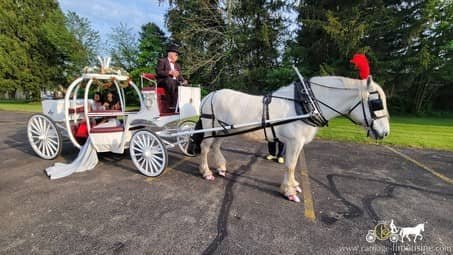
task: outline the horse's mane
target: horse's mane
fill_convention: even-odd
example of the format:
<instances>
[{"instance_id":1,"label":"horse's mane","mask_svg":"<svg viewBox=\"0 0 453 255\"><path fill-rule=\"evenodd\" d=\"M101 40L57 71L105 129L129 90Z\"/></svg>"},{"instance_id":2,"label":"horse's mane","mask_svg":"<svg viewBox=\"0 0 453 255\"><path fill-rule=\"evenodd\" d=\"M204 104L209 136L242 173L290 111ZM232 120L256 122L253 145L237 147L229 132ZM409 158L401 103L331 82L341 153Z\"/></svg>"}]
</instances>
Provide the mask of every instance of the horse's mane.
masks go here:
<instances>
[{"instance_id":1,"label":"horse's mane","mask_svg":"<svg viewBox=\"0 0 453 255\"><path fill-rule=\"evenodd\" d=\"M311 77L310 82L318 84L322 86L341 89L357 89L361 87L362 86L366 85L366 80L362 80L349 78L340 76L317 76L312 78Z\"/></svg>"},{"instance_id":2,"label":"horse's mane","mask_svg":"<svg viewBox=\"0 0 453 255\"><path fill-rule=\"evenodd\" d=\"M366 82L362 80L338 76L315 76L310 79L310 82L318 85L332 88L345 89L357 89L362 86L366 85ZM294 88L293 83L289 84L289 85L281 87L274 92L274 94L279 95L292 95L294 92Z\"/></svg>"}]
</instances>

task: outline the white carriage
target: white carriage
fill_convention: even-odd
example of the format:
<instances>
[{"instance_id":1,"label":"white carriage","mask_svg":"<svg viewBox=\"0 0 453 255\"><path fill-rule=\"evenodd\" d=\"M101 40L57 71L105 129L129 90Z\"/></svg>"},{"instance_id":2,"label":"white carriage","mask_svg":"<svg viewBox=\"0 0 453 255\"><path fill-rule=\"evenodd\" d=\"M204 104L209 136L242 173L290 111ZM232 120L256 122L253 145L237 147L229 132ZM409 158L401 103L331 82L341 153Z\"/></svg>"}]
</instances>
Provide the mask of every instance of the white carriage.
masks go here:
<instances>
[{"instance_id":1,"label":"white carriage","mask_svg":"<svg viewBox=\"0 0 453 255\"><path fill-rule=\"evenodd\" d=\"M195 130L195 118L200 115L200 102L201 92L199 87L180 86L177 105L174 109L168 107L164 88L157 87L156 77L152 74L142 74L140 88L133 83L128 74L119 69L108 68L109 59L100 59L101 68L88 68L82 76L71 83L66 92L64 99L52 100L46 100L42 101L43 113L35 114L31 116L27 124L27 136L32 148L39 157L46 159L54 159L60 154L63 144L63 137L68 138L71 143L80 150L76 159L70 164L63 164L57 163L53 166L46 169L46 174L52 179L58 179L74 173L93 169L98 162L97 153L102 152L124 153L128 149L132 160L137 169L144 175L155 177L163 173L168 163L168 156L167 149L176 146L187 156L193 156L188 149L190 136L198 133L219 132L225 135L233 135L238 131L242 133L303 119L318 113L310 113L281 118L262 120L250 123L234 124L223 124L219 127L214 127ZM114 110L94 110L94 100L90 99L94 91L106 90L115 92L118 98L118 108ZM134 104L135 98L137 109L133 110ZM303 81L302 76L296 71ZM233 133L228 132L233 129Z\"/></svg>"},{"instance_id":2,"label":"white carriage","mask_svg":"<svg viewBox=\"0 0 453 255\"><path fill-rule=\"evenodd\" d=\"M176 109L169 109L166 104L165 91L157 86L154 75L150 74L142 74L140 88L133 83L128 75L120 70L114 70L105 65L109 61L102 60L101 72L87 72L73 82L68 88L64 99L42 101L43 113L31 115L27 125L27 134L31 147L38 156L45 159L54 159L60 154L63 144L63 137L67 137L73 145L81 150L78 157L84 162L90 153L104 152L123 153L128 149L132 160L137 169L146 176L158 176L164 171L168 163L167 148L178 146L185 155L192 156L187 151L189 135L195 124L194 117L199 115L200 99L200 87L179 87L179 97ZM90 98L94 91L106 90L115 91L120 106L120 110L108 110L96 111L92 110L93 99ZM135 106L139 109L133 110L125 99L135 99ZM58 175L54 178L60 178L69 174ZM175 133L182 133L178 136L168 135ZM102 124L97 123L101 118ZM79 169L73 171L83 171Z\"/></svg>"}]
</instances>

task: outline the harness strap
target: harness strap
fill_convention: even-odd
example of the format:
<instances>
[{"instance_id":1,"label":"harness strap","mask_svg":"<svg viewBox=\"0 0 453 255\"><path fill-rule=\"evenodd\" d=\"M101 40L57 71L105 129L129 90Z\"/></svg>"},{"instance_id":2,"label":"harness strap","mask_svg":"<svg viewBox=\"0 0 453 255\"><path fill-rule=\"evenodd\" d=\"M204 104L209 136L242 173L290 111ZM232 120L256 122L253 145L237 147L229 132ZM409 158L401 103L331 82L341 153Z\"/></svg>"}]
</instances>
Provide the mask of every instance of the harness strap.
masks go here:
<instances>
[{"instance_id":1,"label":"harness strap","mask_svg":"<svg viewBox=\"0 0 453 255\"><path fill-rule=\"evenodd\" d=\"M267 128L274 126L284 125L285 124L300 120L305 118L307 117L302 117L298 118L289 120L284 120L277 122L270 124L272 123L268 123L263 126L263 125L258 126L256 127L243 130L231 133L225 134L217 134L214 136L210 135L212 136L205 137L205 139L209 138L218 137L225 137L242 134L255 131L260 129ZM234 127L232 124L232 129L234 129Z\"/></svg>"},{"instance_id":2,"label":"harness strap","mask_svg":"<svg viewBox=\"0 0 453 255\"><path fill-rule=\"evenodd\" d=\"M272 99L272 94L268 94L264 96L263 97L263 105L262 124L264 133L266 141L270 142L270 140L268 138L267 132L265 126L266 126L265 121L270 119L269 108L269 104L271 103ZM276 136L274 125L270 125L271 131L272 131L273 141L278 141L278 139Z\"/></svg>"},{"instance_id":3,"label":"harness strap","mask_svg":"<svg viewBox=\"0 0 453 255\"><path fill-rule=\"evenodd\" d=\"M213 101L214 93L216 92L213 92L210 102L211 108L211 114L205 113L200 112L200 118L211 119L212 121L212 128L214 128L215 121L217 121L222 128L223 128L225 133L229 135L229 131L225 127L231 125L221 120L216 119L214 112ZM212 135L210 136L216 136L216 131L212 131ZM202 110L204 105L204 103L201 107Z\"/></svg>"}]
</instances>

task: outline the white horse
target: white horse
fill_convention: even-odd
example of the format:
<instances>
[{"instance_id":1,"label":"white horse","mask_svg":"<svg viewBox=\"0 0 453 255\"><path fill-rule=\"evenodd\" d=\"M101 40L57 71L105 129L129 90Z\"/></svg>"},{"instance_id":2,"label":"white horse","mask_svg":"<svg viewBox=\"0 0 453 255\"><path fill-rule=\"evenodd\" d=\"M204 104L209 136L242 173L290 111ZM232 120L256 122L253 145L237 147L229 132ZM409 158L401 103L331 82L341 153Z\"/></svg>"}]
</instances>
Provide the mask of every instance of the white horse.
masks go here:
<instances>
[{"instance_id":1,"label":"white horse","mask_svg":"<svg viewBox=\"0 0 453 255\"><path fill-rule=\"evenodd\" d=\"M389 134L389 121L385 95L381 87L372 80L371 76L366 80L362 80L331 76L315 77L310 80L315 98L320 104L322 115L328 120L341 115L348 117L355 122L362 125L374 139L381 139ZM211 114L215 115L214 127L220 127L219 120L229 124L240 124L261 121L263 114L263 96L251 95L228 89L224 89L208 94L201 102L201 112L205 114ZM302 192L295 178L295 169L299 155L304 145L312 141L318 128L307 124L301 121L296 121L274 127L277 139L286 145L286 153L285 160L287 169L280 188L281 192L291 201L300 202L297 192ZM206 180L215 180L212 172L208 166L208 153L212 149L214 154L215 164L219 175L224 176L227 170L226 161L220 149L224 137L205 138L201 144L201 161L199 167L200 172ZM270 120L296 116L294 101L274 97L268 107ZM273 96L294 99L294 82L273 92ZM263 130L242 134L245 138L257 141L266 141ZM370 110L369 101L380 98L383 105L381 110ZM201 117L203 128L213 128L213 120ZM266 128L267 134L272 137L271 128Z\"/></svg>"},{"instance_id":2,"label":"white horse","mask_svg":"<svg viewBox=\"0 0 453 255\"><path fill-rule=\"evenodd\" d=\"M410 241L412 240L409 237L410 235L414 235L414 243L415 243L418 236L420 236L420 240L424 239L421 233L422 232L424 232L424 223L422 223L415 226L416 227L411 227L401 228L400 232L399 233L401 237L401 242L404 242L404 238L407 238L409 242Z\"/></svg>"}]
</instances>

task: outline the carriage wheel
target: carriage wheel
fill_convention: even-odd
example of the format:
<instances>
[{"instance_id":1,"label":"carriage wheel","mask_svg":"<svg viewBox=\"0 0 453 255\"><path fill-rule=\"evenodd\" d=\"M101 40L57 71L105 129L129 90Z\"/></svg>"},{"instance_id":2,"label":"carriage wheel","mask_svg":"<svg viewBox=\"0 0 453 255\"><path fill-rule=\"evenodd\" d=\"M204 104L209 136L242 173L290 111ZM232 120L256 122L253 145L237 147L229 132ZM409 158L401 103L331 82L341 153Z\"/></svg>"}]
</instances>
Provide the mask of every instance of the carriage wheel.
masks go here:
<instances>
[{"instance_id":1,"label":"carriage wheel","mask_svg":"<svg viewBox=\"0 0 453 255\"><path fill-rule=\"evenodd\" d=\"M366 241L369 243L374 243L376 239L376 236L374 231L368 231L367 235L366 236Z\"/></svg>"},{"instance_id":2,"label":"carriage wheel","mask_svg":"<svg viewBox=\"0 0 453 255\"><path fill-rule=\"evenodd\" d=\"M177 142L180 150L187 156L191 157L195 157L197 155L188 152L188 148L189 144L190 134L186 135L180 136L177 137ZM190 120L186 120L178 124L178 132L191 131L195 129L195 127L196 123L194 121Z\"/></svg>"},{"instance_id":3,"label":"carriage wheel","mask_svg":"<svg viewBox=\"0 0 453 255\"><path fill-rule=\"evenodd\" d=\"M29 142L32 148L37 155L44 159L50 160L56 158L60 154L62 147L62 138L60 133L54 121L48 117L42 114L33 114L29 119L27 125L27 134Z\"/></svg>"},{"instance_id":4,"label":"carriage wheel","mask_svg":"<svg viewBox=\"0 0 453 255\"><path fill-rule=\"evenodd\" d=\"M144 175L154 177L158 176L163 173L167 166L168 162L168 157L166 149L162 141L156 134L151 131L147 130L142 130L135 133L132 137L129 148L131 157L134 164L139 171Z\"/></svg>"},{"instance_id":5,"label":"carriage wheel","mask_svg":"<svg viewBox=\"0 0 453 255\"><path fill-rule=\"evenodd\" d=\"M395 243L396 241L397 243L399 239L399 235L394 233L393 232L390 236L390 238L389 238L391 242Z\"/></svg>"}]
</instances>

